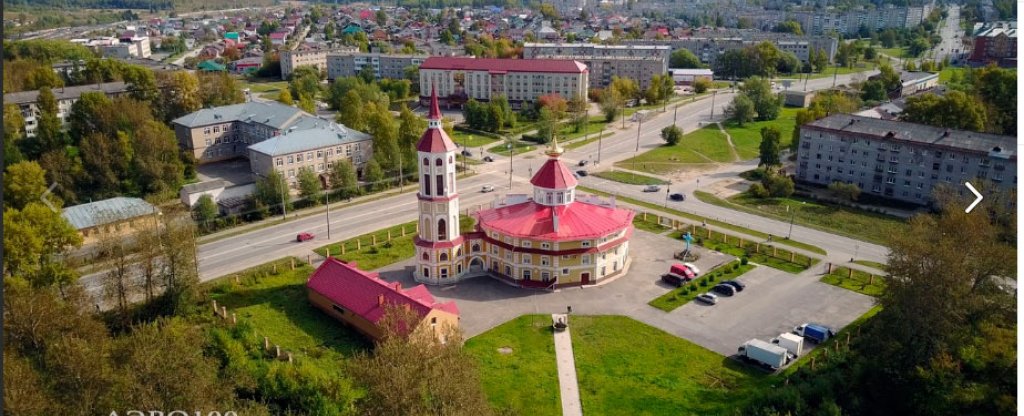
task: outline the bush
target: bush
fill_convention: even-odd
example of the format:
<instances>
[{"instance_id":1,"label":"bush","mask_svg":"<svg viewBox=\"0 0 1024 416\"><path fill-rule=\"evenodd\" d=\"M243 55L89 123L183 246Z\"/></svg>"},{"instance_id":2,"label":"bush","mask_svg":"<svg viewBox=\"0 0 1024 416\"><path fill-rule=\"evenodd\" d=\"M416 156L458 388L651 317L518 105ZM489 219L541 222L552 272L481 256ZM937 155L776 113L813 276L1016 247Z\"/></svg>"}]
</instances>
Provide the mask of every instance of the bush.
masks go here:
<instances>
[{"instance_id":1,"label":"bush","mask_svg":"<svg viewBox=\"0 0 1024 416\"><path fill-rule=\"evenodd\" d=\"M761 183L756 183L751 185L747 191L747 193L753 197L758 198L766 198L770 195L768 191Z\"/></svg>"},{"instance_id":2,"label":"bush","mask_svg":"<svg viewBox=\"0 0 1024 416\"><path fill-rule=\"evenodd\" d=\"M705 287L708 285L708 281L706 279L702 279L700 283L700 286Z\"/></svg>"},{"instance_id":3,"label":"bush","mask_svg":"<svg viewBox=\"0 0 1024 416\"><path fill-rule=\"evenodd\" d=\"M734 263L732 265L730 270L732 271L736 271L739 267L739 265Z\"/></svg>"},{"instance_id":4,"label":"bush","mask_svg":"<svg viewBox=\"0 0 1024 416\"><path fill-rule=\"evenodd\" d=\"M741 257L740 264L743 265L747 265L749 260L748 259L747 257L743 257L742 259Z\"/></svg>"}]
</instances>

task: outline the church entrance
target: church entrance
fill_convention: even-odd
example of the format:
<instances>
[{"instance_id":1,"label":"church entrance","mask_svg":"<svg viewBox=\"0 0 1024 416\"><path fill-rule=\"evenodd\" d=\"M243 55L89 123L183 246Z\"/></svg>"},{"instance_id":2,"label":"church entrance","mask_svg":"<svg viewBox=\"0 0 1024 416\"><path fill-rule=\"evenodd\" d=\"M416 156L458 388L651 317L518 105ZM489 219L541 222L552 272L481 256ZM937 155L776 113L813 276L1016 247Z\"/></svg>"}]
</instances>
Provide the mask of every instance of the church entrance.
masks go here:
<instances>
[{"instance_id":1,"label":"church entrance","mask_svg":"<svg viewBox=\"0 0 1024 416\"><path fill-rule=\"evenodd\" d=\"M474 257L469 264L470 272L475 273L482 272L484 268L484 263L480 257Z\"/></svg>"}]
</instances>

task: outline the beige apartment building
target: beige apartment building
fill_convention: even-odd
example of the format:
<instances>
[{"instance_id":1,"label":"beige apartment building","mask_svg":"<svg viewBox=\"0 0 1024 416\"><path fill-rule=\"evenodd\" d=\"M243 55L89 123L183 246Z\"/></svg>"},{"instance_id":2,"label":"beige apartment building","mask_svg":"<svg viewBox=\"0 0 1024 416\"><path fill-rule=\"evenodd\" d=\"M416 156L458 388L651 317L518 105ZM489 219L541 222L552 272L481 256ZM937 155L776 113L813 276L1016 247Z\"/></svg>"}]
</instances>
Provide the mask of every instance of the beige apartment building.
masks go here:
<instances>
[{"instance_id":1,"label":"beige apartment building","mask_svg":"<svg viewBox=\"0 0 1024 416\"><path fill-rule=\"evenodd\" d=\"M347 159L356 167L357 173L361 177L363 168L372 154L372 136L353 130L336 123L329 123L323 127L287 132L248 147L249 160L252 173L259 177L264 177L273 170L277 170L290 184L295 185L300 169L308 168L319 174L326 185L327 177L336 162Z\"/></svg>"},{"instance_id":2,"label":"beige apartment building","mask_svg":"<svg viewBox=\"0 0 1024 416\"><path fill-rule=\"evenodd\" d=\"M590 84L588 68L580 61L564 59L509 59L446 57L429 57L420 65L420 92L424 94L436 88L440 102L448 107L461 105L470 99L487 101L500 95L506 96L513 108L520 108L524 105L534 102L542 95L556 94L568 99L585 95ZM429 104L429 96L421 95L421 104Z\"/></svg>"},{"instance_id":3,"label":"beige apartment building","mask_svg":"<svg viewBox=\"0 0 1024 416\"><path fill-rule=\"evenodd\" d=\"M427 55L392 55L377 53L359 53L340 51L333 51L327 55L327 79L332 80L345 77L358 75L366 66L371 66L376 79L403 79L405 75L405 69L411 66L417 66L427 59Z\"/></svg>"},{"instance_id":4,"label":"beige apartment building","mask_svg":"<svg viewBox=\"0 0 1024 416\"><path fill-rule=\"evenodd\" d=\"M348 47L331 49L306 47L295 50L281 51L279 55L281 68L281 74L282 80L287 80L297 67L308 65L315 66L322 72L328 71L328 55L338 53L355 53L359 51L357 47Z\"/></svg>"},{"instance_id":5,"label":"beige apartment building","mask_svg":"<svg viewBox=\"0 0 1024 416\"><path fill-rule=\"evenodd\" d=\"M524 59L535 59L540 58L577 60L583 62L589 70L589 88L603 88L609 86L614 76L633 79L643 88L647 89L653 76L667 73L671 48L667 45L603 45L584 43L571 43L567 44L557 43L525 43L523 51Z\"/></svg>"}]
</instances>

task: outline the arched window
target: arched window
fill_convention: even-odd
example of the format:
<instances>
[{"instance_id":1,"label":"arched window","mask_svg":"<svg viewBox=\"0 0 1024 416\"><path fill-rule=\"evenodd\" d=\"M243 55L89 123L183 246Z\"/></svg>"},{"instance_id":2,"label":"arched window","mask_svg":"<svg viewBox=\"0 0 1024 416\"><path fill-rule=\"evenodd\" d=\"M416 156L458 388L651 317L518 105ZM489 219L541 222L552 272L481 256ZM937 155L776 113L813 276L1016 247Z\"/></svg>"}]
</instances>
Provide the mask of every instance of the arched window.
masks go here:
<instances>
[{"instance_id":1,"label":"arched window","mask_svg":"<svg viewBox=\"0 0 1024 416\"><path fill-rule=\"evenodd\" d=\"M435 166L442 166L443 164L443 160L441 158L437 158L435 162Z\"/></svg>"},{"instance_id":2,"label":"arched window","mask_svg":"<svg viewBox=\"0 0 1024 416\"><path fill-rule=\"evenodd\" d=\"M437 236L438 240L447 240L447 222L443 218L438 221Z\"/></svg>"},{"instance_id":3,"label":"arched window","mask_svg":"<svg viewBox=\"0 0 1024 416\"><path fill-rule=\"evenodd\" d=\"M478 243L474 243L472 247L472 252L479 252L481 251L481 247Z\"/></svg>"},{"instance_id":4,"label":"arched window","mask_svg":"<svg viewBox=\"0 0 1024 416\"><path fill-rule=\"evenodd\" d=\"M461 247L460 247L456 249L455 255L456 257L460 257L462 256L462 252Z\"/></svg>"},{"instance_id":5,"label":"arched window","mask_svg":"<svg viewBox=\"0 0 1024 416\"><path fill-rule=\"evenodd\" d=\"M439 259L441 262L445 262L448 261L448 254L443 252L439 255Z\"/></svg>"},{"instance_id":6,"label":"arched window","mask_svg":"<svg viewBox=\"0 0 1024 416\"><path fill-rule=\"evenodd\" d=\"M450 163L448 164L454 164L454 160L452 156L449 156L448 162Z\"/></svg>"},{"instance_id":7,"label":"arched window","mask_svg":"<svg viewBox=\"0 0 1024 416\"><path fill-rule=\"evenodd\" d=\"M422 276L425 278L429 278L429 269L425 267L423 269Z\"/></svg>"},{"instance_id":8,"label":"arched window","mask_svg":"<svg viewBox=\"0 0 1024 416\"><path fill-rule=\"evenodd\" d=\"M428 158L424 158L423 161L423 165L425 166L429 166L429 162Z\"/></svg>"},{"instance_id":9,"label":"arched window","mask_svg":"<svg viewBox=\"0 0 1024 416\"><path fill-rule=\"evenodd\" d=\"M429 254L426 252L425 251L422 255L422 260L425 261L429 261Z\"/></svg>"}]
</instances>

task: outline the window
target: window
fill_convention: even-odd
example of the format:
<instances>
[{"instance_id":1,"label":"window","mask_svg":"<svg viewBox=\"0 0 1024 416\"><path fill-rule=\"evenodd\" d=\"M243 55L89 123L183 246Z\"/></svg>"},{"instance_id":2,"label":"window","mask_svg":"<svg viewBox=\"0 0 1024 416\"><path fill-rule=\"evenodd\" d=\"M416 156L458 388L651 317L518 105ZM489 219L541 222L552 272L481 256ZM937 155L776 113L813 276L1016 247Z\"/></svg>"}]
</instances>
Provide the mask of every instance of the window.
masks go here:
<instances>
[{"instance_id":1,"label":"window","mask_svg":"<svg viewBox=\"0 0 1024 416\"><path fill-rule=\"evenodd\" d=\"M436 184L437 194L443 196L446 192L444 188L444 175L436 175Z\"/></svg>"},{"instance_id":2,"label":"window","mask_svg":"<svg viewBox=\"0 0 1024 416\"><path fill-rule=\"evenodd\" d=\"M289 169L288 172L288 177L292 178L295 177L295 170L293 169Z\"/></svg>"},{"instance_id":3,"label":"window","mask_svg":"<svg viewBox=\"0 0 1024 416\"><path fill-rule=\"evenodd\" d=\"M523 270L522 273L522 278L525 280L530 280L532 276L531 270Z\"/></svg>"},{"instance_id":4,"label":"window","mask_svg":"<svg viewBox=\"0 0 1024 416\"><path fill-rule=\"evenodd\" d=\"M308 152L306 155L307 160L313 160L313 152Z\"/></svg>"},{"instance_id":5,"label":"window","mask_svg":"<svg viewBox=\"0 0 1024 416\"><path fill-rule=\"evenodd\" d=\"M316 152L316 156L318 159L323 157L323 151L321 150L317 150Z\"/></svg>"},{"instance_id":6,"label":"window","mask_svg":"<svg viewBox=\"0 0 1024 416\"><path fill-rule=\"evenodd\" d=\"M324 165L323 163L319 163L317 166L317 171L319 172L324 170Z\"/></svg>"},{"instance_id":7,"label":"window","mask_svg":"<svg viewBox=\"0 0 1024 416\"><path fill-rule=\"evenodd\" d=\"M591 241L587 240L581 242L582 247L591 247Z\"/></svg>"},{"instance_id":8,"label":"window","mask_svg":"<svg viewBox=\"0 0 1024 416\"><path fill-rule=\"evenodd\" d=\"M581 264L587 265L591 264L590 263L591 256L588 254L583 254L585 255L581 255Z\"/></svg>"},{"instance_id":9,"label":"window","mask_svg":"<svg viewBox=\"0 0 1024 416\"><path fill-rule=\"evenodd\" d=\"M276 161L276 166L283 166L284 162L283 158L276 158L275 163Z\"/></svg>"},{"instance_id":10,"label":"window","mask_svg":"<svg viewBox=\"0 0 1024 416\"><path fill-rule=\"evenodd\" d=\"M562 275L566 275L565 276L569 275L569 269L567 268L563 268L562 271Z\"/></svg>"},{"instance_id":11,"label":"window","mask_svg":"<svg viewBox=\"0 0 1024 416\"><path fill-rule=\"evenodd\" d=\"M210 139L206 139L205 142L206 145L208 146L212 145L212 140Z\"/></svg>"},{"instance_id":12,"label":"window","mask_svg":"<svg viewBox=\"0 0 1024 416\"><path fill-rule=\"evenodd\" d=\"M296 162L302 162L303 160L303 155L301 153L296 155Z\"/></svg>"},{"instance_id":13,"label":"window","mask_svg":"<svg viewBox=\"0 0 1024 416\"><path fill-rule=\"evenodd\" d=\"M448 261L448 254L443 252L439 254L439 261L443 262Z\"/></svg>"},{"instance_id":14,"label":"window","mask_svg":"<svg viewBox=\"0 0 1024 416\"><path fill-rule=\"evenodd\" d=\"M441 268L440 271L440 277L443 278L447 278L448 276L448 269L446 268Z\"/></svg>"},{"instance_id":15,"label":"window","mask_svg":"<svg viewBox=\"0 0 1024 416\"><path fill-rule=\"evenodd\" d=\"M523 254L522 257L522 263L527 265L532 264L532 256L527 254Z\"/></svg>"},{"instance_id":16,"label":"window","mask_svg":"<svg viewBox=\"0 0 1024 416\"><path fill-rule=\"evenodd\" d=\"M438 229L438 240L447 240L447 227L446 222L444 218L438 220L437 231Z\"/></svg>"},{"instance_id":17,"label":"window","mask_svg":"<svg viewBox=\"0 0 1024 416\"><path fill-rule=\"evenodd\" d=\"M550 260L549 256L541 256L540 258L541 266L550 266Z\"/></svg>"},{"instance_id":18,"label":"window","mask_svg":"<svg viewBox=\"0 0 1024 416\"><path fill-rule=\"evenodd\" d=\"M541 248L544 249L550 249L550 243L544 242L542 243L541 244Z\"/></svg>"},{"instance_id":19,"label":"window","mask_svg":"<svg viewBox=\"0 0 1024 416\"><path fill-rule=\"evenodd\" d=\"M423 165L425 166L429 166L429 160L426 158L424 158L423 161Z\"/></svg>"},{"instance_id":20,"label":"window","mask_svg":"<svg viewBox=\"0 0 1024 416\"><path fill-rule=\"evenodd\" d=\"M431 183L429 179L429 175L424 174L424 178L423 182L425 189L425 193L423 194L427 196L431 195Z\"/></svg>"},{"instance_id":21,"label":"window","mask_svg":"<svg viewBox=\"0 0 1024 416\"><path fill-rule=\"evenodd\" d=\"M443 160L441 158L437 158L435 161L435 166L442 166L443 164Z\"/></svg>"},{"instance_id":22,"label":"window","mask_svg":"<svg viewBox=\"0 0 1024 416\"><path fill-rule=\"evenodd\" d=\"M480 244L476 243L474 243L471 248L471 251L475 253L480 252L481 248Z\"/></svg>"}]
</instances>

